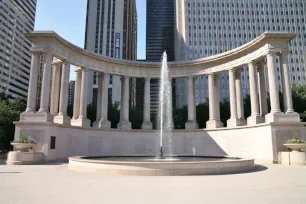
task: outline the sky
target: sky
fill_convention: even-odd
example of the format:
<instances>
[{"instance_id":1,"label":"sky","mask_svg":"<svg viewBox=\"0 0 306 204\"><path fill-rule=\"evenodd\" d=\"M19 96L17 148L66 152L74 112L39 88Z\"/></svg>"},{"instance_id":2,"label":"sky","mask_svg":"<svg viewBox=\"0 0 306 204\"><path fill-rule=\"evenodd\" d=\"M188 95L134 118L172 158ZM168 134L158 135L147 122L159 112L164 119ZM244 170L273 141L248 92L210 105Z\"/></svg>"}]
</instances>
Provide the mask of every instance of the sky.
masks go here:
<instances>
[{"instance_id":1,"label":"sky","mask_svg":"<svg viewBox=\"0 0 306 204\"><path fill-rule=\"evenodd\" d=\"M65 39L74 44L84 49L85 34L86 18L87 0L38 0L37 3L35 25L35 30L51 30L57 33ZM138 25L137 56L138 59L145 59L146 55L146 0L137 0ZM71 78L73 81L76 77L72 71Z\"/></svg>"}]
</instances>

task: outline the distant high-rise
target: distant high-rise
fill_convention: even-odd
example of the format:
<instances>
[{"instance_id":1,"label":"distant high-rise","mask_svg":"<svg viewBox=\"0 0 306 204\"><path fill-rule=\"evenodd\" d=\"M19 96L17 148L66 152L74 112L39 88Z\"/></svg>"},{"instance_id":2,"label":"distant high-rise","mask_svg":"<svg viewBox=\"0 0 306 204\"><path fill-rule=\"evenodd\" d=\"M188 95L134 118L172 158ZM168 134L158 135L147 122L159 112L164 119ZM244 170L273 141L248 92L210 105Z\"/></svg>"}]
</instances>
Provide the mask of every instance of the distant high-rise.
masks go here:
<instances>
[{"instance_id":1,"label":"distant high-rise","mask_svg":"<svg viewBox=\"0 0 306 204\"><path fill-rule=\"evenodd\" d=\"M146 61L153 62L157 62L161 61L162 52L166 51L168 56L168 61L174 61L175 59L175 0L147 0L147 6L146 43ZM158 103L159 85L158 80L152 78L151 83L151 111L156 112L158 108Z\"/></svg>"},{"instance_id":2,"label":"distant high-rise","mask_svg":"<svg viewBox=\"0 0 306 204\"><path fill-rule=\"evenodd\" d=\"M88 0L87 5L87 17L85 43L85 49L91 52L110 57L128 60L136 60L137 38L137 21L136 0ZM121 101L121 82L119 76L110 76L109 91L112 103L119 102ZM89 102L90 104L95 97L93 94L98 92L92 89L97 89L98 85L98 77L96 73L92 72L91 74L92 80L89 80Z\"/></svg>"},{"instance_id":3,"label":"distant high-rise","mask_svg":"<svg viewBox=\"0 0 306 204\"><path fill-rule=\"evenodd\" d=\"M70 81L69 84L69 88L68 103L69 105L73 105L74 101L74 97L75 85L75 81Z\"/></svg>"},{"instance_id":4,"label":"distant high-rise","mask_svg":"<svg viewBox=\"0 0 306 204\"><path fill-rule=\"evenodd\" d=\"M31 60L31 52L30 54L31 43L25 38L24 34L34 31L34 26L36 10L36 0L17 1L1 0L0 5L0 92L3 92L17 98L25 98L27 97Z\"/></svg>"},{"instance_id":5,"label":"distant high-rise","mask_svg":"<svg viewBox=\"0 0 306 204\"><path fill-rule=\"evenodd\" d=\"M289 66L291 81L298 84L306 84L306 0L259 0L209 0L205 1L191 0L176 0L176 60L191 60L210 56L225 52L240 46L254 39L266 31L296 33L297 35L295 39L289 43ZM208 97L208 81L207 76L198 76L195 83L196 91L196 104L205 102ZM187 87L186 80L182 78L176 80L177 106L180 107L187 104ZM223 72L220 76L220 98L229 98L229 82L228 73ZM243 91L245 95L249 93L249 84L248 67L243 67L242 78ZM277 58L277 70L280 89L281 88L279 62Z\"/></svg>"}]
</instances>

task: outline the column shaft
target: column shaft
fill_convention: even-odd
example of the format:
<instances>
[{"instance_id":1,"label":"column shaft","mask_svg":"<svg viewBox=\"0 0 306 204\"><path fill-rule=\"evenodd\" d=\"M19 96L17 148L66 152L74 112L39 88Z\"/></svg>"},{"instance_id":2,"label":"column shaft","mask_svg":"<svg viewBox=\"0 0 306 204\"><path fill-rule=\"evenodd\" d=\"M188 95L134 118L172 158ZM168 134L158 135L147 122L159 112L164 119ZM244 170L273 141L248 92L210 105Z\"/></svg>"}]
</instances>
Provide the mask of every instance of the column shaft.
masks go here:
<instances>
[{"instance_id":1,"label":"column shaft","mask_svg":"<svg viewBox=\"0 0 306 204\"><path fill-rule=\"evenodd\" d=\"M276 54L274 53L269 53L267 56L268 73L269 85L270 95L271 109L271 113L281 113L279 101L279 96L278 89L276 72L275 67L275 60Z\"/></svg>"},{"instance_id":2,"label":"column shaft","mask_svg":"<svg viewBox=\"0 0 306 204\"><path fill-rule=\"evenodd\" d=\"M101 75L102 88L101 91L101 98L100 111L101 111L100 115L99 128L103 128L107 129L111 128L111 124L108 120L108 90L109 78L109 74L103 73Z\"/></svg>"},{"instance_id":3,"label":"column shaft","mask_svg":"<svg viewBox=\"0 0 306 204\"><path fill-rule=\"evenodd\" d=\"M214 74L209 74L208 76L208 80L209 96L209 119L211 120L215 120L217 119L216 114L216 107L215 109L216 104L215 97L216 99L215 95L215 91L214 89L215 83L215 79Z\"/></svg>"},{"instance_id":4,"label":"column shaft","mask_svg":"<svg viewBox=\"0 0 306 204\"><path fill-rule=\"evenodd\" d=\"M32 56L31 66L29 84L28 94L27 103L27 108L25 112L35 112L36 110L36 106L37 88L38 76L39 66L40 54L38 53L33 53Z\"/></svg>"},{"instance_id":5,"label":"column shaft","mask_svg":"<svg viewBox=\"0 0 306 204\"><path fill-rule=\"evenodd\" d=\"M73 119L76 120L79 118L80 112L80 102L81 92L82 76L82 70L81 68L77 68L75 71L76 73L75 89L74 92L74 100L73 115Z\"/></svg>"},{"instance_id":6,"label":"column shaft","mask_svg":"<svg viewBox=\"0 0 306 204\"><path fill-rule=\"evenodd\" d=\"M59 114L57 115L62 116L67 116L68 96L69 88L69 83L70 69L70 65L69 63L65 61L63 64L62 71L61 84L60 97Z\"/></svg>"},{"instance_id":7,"label":"column shaft","mask_svg":"<svg viewBox=\"0 0 306 204\"><path fill-rule=\"evenodd\" d=\"M259 112L258 97L258 93L256 84L256 74L255 76L256 70L253 62L252 62L248 64L249 68L249 75L250 91L251 109L251 116L259 116Z\"/></svg>"},{"instance_id":8,"label":"column shaft","mask_svg":"<svg viewBox=\"0 0 306 204\"><path fill-rule=\"evenodd\" d=\"M259 95L260 112L260 116L264 117L267 113L268 114L267 94L266 88L265 77L264 69L264 65L263 63L259 63L257 66L258 83Z\"/></svg>"},{"instance_id":9,"label":"column shaft","mask_svg":"<svg viewBox=\"0 0 306 204\"><path fill-rule=\"evenodd\" d=\"M80 114L79 118L82 119L87 119L87 103L88 97L87 99L88 82L88 70L85 70L83 67L82 72L82 76L81 91L81 95L80 104L81 102L80 109Z\"/></svg>"},{"instance_id":10,"label":"column shaft","mask_svg":"<svg viewBox=\"0 0 306 204\"><path fill-rule=\"evenodd\" d=\"M220 122L222 125L220 127L224 125L221 123L220 118L220 106L219 91L219 74L217 73L215 73L214 82L214 92L215 96L214 94L215 100L215 111L216 109L215 114L216 120L220 121Z\"/></svg>"},{"instance_id":11,"label":"column shaft","mask_svg":"<svg viewBox=\"0 0 306 204\"><path fill-rule=\"evenodd\" d=\"M122 90L121 97L122 95L121 104L120 117L121 119L119 124L118 125L119 128L122 129L131 129L131 124L129 121L129 83L130 77L126 76L125 76L121 78L122 82L121 85L122 83L121 90Z\"/></svg>"},{"instance_id":12,"label":"column shaft","mask_svg":"<svg viewBox=\"0 0 306 204\"><path fill-rule=\"evenodd\" d=\"M241 72L241 68L239 68L235 73L235 79L236 91L237 107L237 113L238 119L244 120L244 109L243 96L242 89Z\"/></svg>"},{"instance_id":13,"label":"column shaft","mask_svg":"<svg viewBox=\"0 0 306 204\"><path fill-rule=\"evenodd\" d=\"M99 121L101 118L101 111L102 101L103 87L104 77L104 73L100 73L102 72L98 73L98 84L97 101L97 107L96 118L96 122L100 122Z\"/></svg>"},{"instance_id":14,"label":"column shaft","mask_svg":"<svg viewBox=\"0 0 306 204\"><path fill-rule=\"evenodd\" d=\"M231 115L231 119L235 119L239 118L237 116L237 99L236 95L235 78L235 72L233 69L229 71L229 81L230 97L230 107Z\"/></svg>"},{"instance_id":15,"label":"column shaft","mask_svg":"<svg viewBox=\"0 0 306 204\"><path fill-rule=\"evenodd\" d=\"M195 107L196 109L195 104L196 104L195 101L195 95L194 78L193 76L189 76L188 79L188 121L196 121L196 117L195 116L196 114Z\"/></svg>"},{"instance_id":16,"label":"column shaft","mask_svg":"<svg viewBox=\"0 0 306 204\"><path fill-rule=\"evenodd\" d=\"M280 68L282 73L282 83L283 91L285 112L288 113L292 113L294 112L292 98L291 84L290 83L288 67L288 54L286 53L280 55Z\"/></svg>"},{"instance_id":17,"label":"column shaft","mask_svg":"<svg viewBox=\"0 0 306 204\"><path fill-rule=\"evenodd\" d=\"M150 111L151 113L150 106L150 86L151 78L145 78L144 101L144 111L143 109L144 115L144 121L142 125L142 129L152 129L152 125L150 117Z\"/></svg>"},{"instance_id":18,"label":"column shaft","mask_svg":"<svg viewBox=\"0 0 306 204\"><path fill-rule=\"evenodd\" d=\"M50 112L51 112L53 116L56 116L58 114L59 110L59 97L60 89L61 77L61 73L62 63L57 63L53 65L52 85L51 90L51 97Z\"/></svg>"},{"instance_id":19,"label":"column shaft","mask_svg":"<svg viewBox=\"0 0 306 204\"><path fill-rule=\"evenodd\" d=\"M47 113L49 112L50 86L51 68L52 59L53 59L52 55L48 53L44 55L43 73L43 75L41 87L41 97L39 113Z\"/></svg>"}]
</instances>

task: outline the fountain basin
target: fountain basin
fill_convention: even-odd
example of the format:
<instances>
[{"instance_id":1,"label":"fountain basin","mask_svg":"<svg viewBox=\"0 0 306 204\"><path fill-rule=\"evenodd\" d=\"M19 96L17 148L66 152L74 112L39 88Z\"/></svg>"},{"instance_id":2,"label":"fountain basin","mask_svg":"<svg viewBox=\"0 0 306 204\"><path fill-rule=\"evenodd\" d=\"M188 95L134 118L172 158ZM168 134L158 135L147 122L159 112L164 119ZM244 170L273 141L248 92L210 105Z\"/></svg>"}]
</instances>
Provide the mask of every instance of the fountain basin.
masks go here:
<instances>
[{"instance_id":1,"label":"fountain basin","mask_svg":"<svg viewBox=\"0 0 306 204\"><path fill-rule=\"evenodd\" d=\"M71 157L69 160L69 169L82 172L97 172L118 175L130 175L153 176L168 176L191 175L205 175L224 174L248 172L255 168L254 161L253 159L246 159L230 157L171 157L164 160L160 160L153 157Z\"/></svg>"}]
</instances>

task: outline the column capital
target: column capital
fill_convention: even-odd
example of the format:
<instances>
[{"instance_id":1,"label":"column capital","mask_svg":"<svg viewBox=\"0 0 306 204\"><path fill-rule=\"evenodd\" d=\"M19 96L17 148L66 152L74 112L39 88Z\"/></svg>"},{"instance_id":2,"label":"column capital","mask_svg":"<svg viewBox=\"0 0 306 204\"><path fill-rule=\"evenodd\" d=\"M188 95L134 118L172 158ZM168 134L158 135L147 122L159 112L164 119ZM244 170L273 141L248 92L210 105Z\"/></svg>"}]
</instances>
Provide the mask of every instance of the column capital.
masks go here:
<instances>
[{"instance_id":1,"label":"column capital","mask_svg":"<svg viewBox=\"0 0 306 204\"><path fill-rule=\"evenodd\" d=\"M256 62L256 66L258 66L260 68L264 67L265 63L264 64L264 60L260 60Z\"/></svg>"},{"instance_id":2,"label":"column capital","mask_svg":"<svg viewBox=\"0 0 306 204\"><path fill-rule=\"evenodd\" d=\"M268 56L275 56L280 52L278 51L272 50L268 50L267 55Z\"/></svg>"},{"instance_id":3,"label":"column capital","mask_svg":"<svg viewBox=\"0 0 306 204\"><path fill-rule=\"evenodd\" d=\"M59 59L54 59L52 63L52 65L64 64L63 63L63 61Z\"/></svg>"},{"instance_id":4,"label":"column capital","mask_svg":"<svg viewBox=\"0 0 306 204\"><path fill-rule=\"evenodd\" d=\"M278 53L279 56L288 57L289 53L289 51L282 51Z\"/></svg>"},{"instance_id":5,"label":"column capital","mask_svg":"<svg viewBox=\"0 0 306 204\"><path fill-rule=\"evenodd\" d=\"M82 71L82 68L78 67L74 70L74 72L79 73Z\"/></svg>"}]
</instances>

